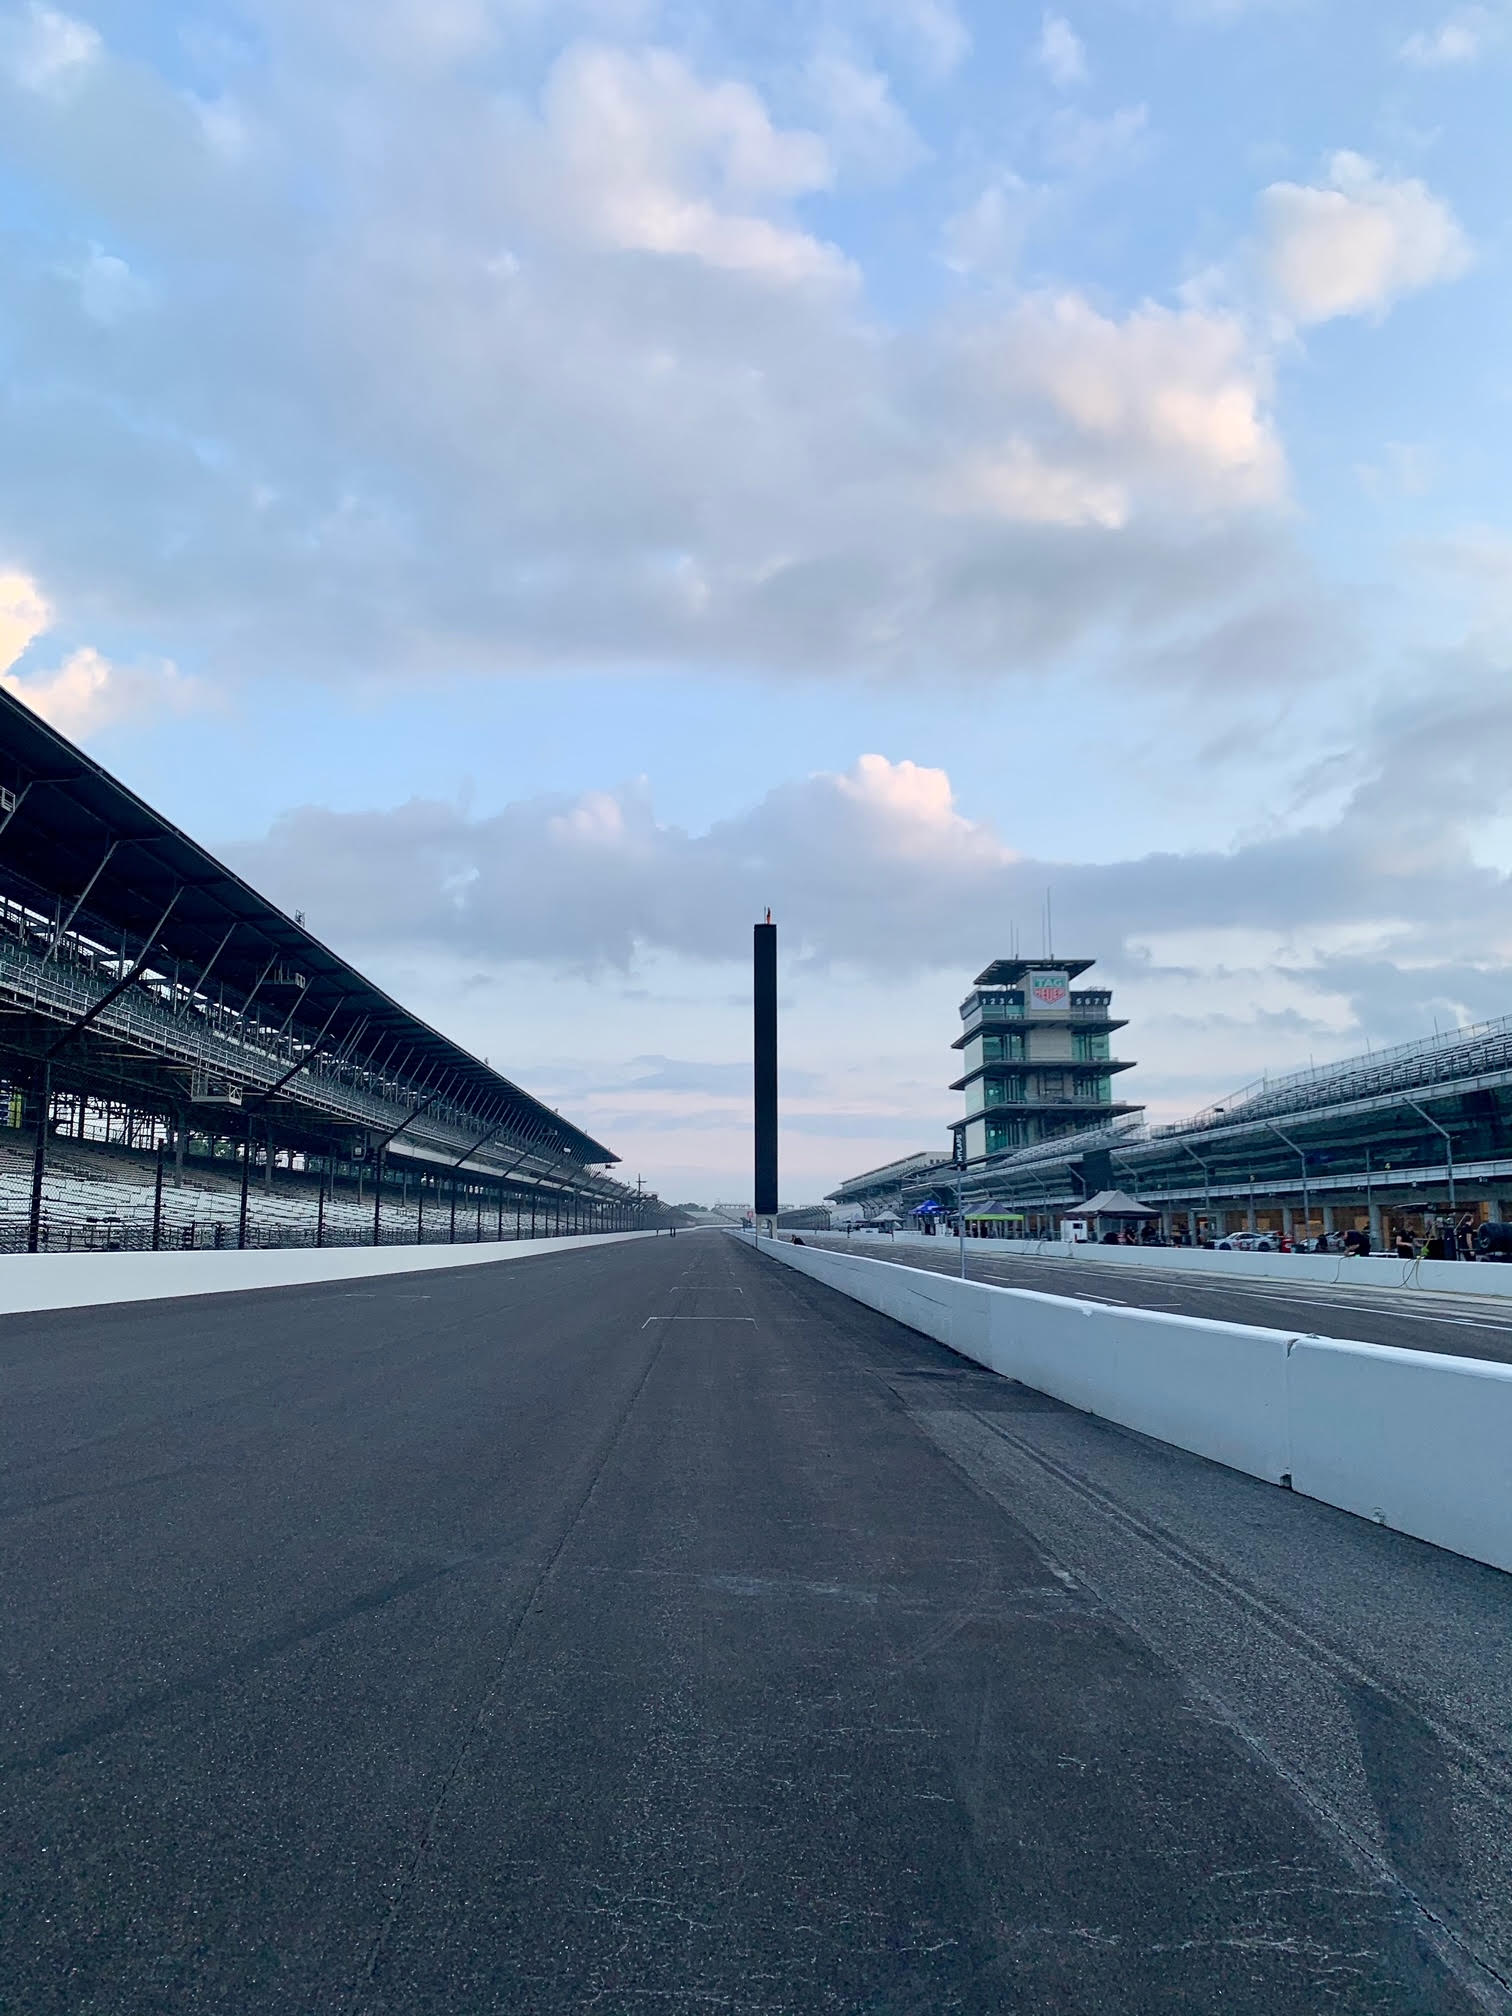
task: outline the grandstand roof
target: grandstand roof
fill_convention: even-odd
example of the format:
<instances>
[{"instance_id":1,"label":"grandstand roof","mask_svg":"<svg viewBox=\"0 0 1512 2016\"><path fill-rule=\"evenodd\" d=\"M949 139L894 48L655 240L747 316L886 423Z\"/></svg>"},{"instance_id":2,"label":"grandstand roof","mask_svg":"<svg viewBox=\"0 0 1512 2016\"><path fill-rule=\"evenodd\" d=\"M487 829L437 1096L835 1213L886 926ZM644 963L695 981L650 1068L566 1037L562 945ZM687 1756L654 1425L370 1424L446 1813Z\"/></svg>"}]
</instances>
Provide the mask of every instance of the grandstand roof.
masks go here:
<instances>
[{"instance_id":1,"label":"grandstand roof","mask_svg":"<svg viewBox=\"0 0 1512 2016\"><path fill-rule=\"evenodd\" d=\"M319 1023L336 1008L340 1033L353 1034L368 1054L383 1050L409 1078L445 1077L459 1099L499 1113L499 1125L523 1125L582 1163L614 1164L614 1153L405 1008L203 849L7 692L0 688L0 784L17 797L14 808L0 813L4 871L48 899L80 904L77 927L97 931L102 924L140 944L153 934L176 891L177 899L160 932L154 966L177 960L194 975L214 961L214 978L246 997L282 965L296 970L308 982L299 997L300 1021Z\"/></svg>"}]
</instances>

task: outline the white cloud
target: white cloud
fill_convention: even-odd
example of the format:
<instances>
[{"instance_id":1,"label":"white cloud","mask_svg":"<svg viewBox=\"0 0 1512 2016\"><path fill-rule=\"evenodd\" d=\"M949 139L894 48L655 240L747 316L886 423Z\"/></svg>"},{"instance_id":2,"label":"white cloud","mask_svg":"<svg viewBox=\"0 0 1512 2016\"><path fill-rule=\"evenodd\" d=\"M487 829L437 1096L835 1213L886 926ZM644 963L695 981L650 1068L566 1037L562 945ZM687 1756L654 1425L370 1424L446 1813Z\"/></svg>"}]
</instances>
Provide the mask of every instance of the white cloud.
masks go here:
<instances>
[{"instance_id":1,"label":"white cloud","mask_svg":"<svg viewBox=\"0 0 1512 2016\"><path fill-rule=\"evenodd\" d=\"M115 711L112 701L113 668L94 650L87 648L73 652L55 671L22 679L10 673L0 674L0 684L60 731L76 739L108 720Z\"/></svg>"},{"instance_id":2,"label":"white cloud","mask_svg":"<svg viewBox=\"0 0 1512 2016\"><path fill-rule=\"evenodd\" d=\"M1120 530L1128 521L1130 506L1127 489L1115 481L1101 481L1074 468L1054 465L1023 440L1008 440L994 450L968 451L956 465L945 472L939 490L941 510L982 513L1015 523L1071 527L1098 526L1108 530Z\"/></svg>"},{"instance_id":3,"label":"white cloud","mask_svg":"<svg viewBox=\"0 0 1512 2016\"><path fill-rule=\"evenodd\" d=\"M1372 495L1381 496L1415 497L1427 494L1434 486L1437 475L1437 459L1432 449L1422 444L1390 441L1383 444L1379 461L1357 465L1356 473L1363 488Z\"/></svg>"},{"instance_id":4,"label":"white cloud","mask_svg":"<svg viewBox=\"0 0 1512 2016\"><path fill-rule=\"evenodd\" d=\"M25 90L44 96L58 97L71 91L98 60L102 45L98 33L86 23L34 0L23 9L0 20L0 63Z\"/></svg>"},{"instance_id":5,"label":"white cloud","mask_svg":"<svg viewBox=\"0 0 1512 2016\"><path fill-rule=\"evenodd\" d=\"M148 289L132 271L128 262L93 245L86 257L70 273L78 289L80 303L88 319L104 327L113 326L144 304L148 297Z\"/></svg>"},{"instance_id":6,"label":"white cloud","mask_svg":"<svg viewBox=\"0 0 1512 2016\"><path fill-rule=\"evenodd\" d=\"M972 36L954 0L863 0L860 12L917 60L929 78L938 81L950 76L959 66L972 46Z\"/></svg>"},{"instance_id":7,"label":"white cloud","mask_svg":"<svg viewBox=\"0 0 1512 2016\"><path fill-rule=\"evenodd\" d=\"M1268 375L1237 318L1193 309L1174 312L1148 303L1121 320L1100 313L1078 295L1066 294L1028 298L1006 320L1001 353L979 340L974 355L986 374L1032 386L1071 429L1087 469L1133 474L1188 501L1266 502L1280 497L1284 484L1284 460L1266 411Z\"/></svg>"},{"instance_id":8,"label":"white cloud","mask_svg":"<svg viewBox=\"0 0 1512 2016\"><path fill-rule=\"evenodd\" d=\"M37 583L29 576L17 570L0 570L0 673L8 672L36 637L42 634L51 626L52 612Z\"/></svg>"},{"instance_id":9,"label":"white cloud","mask_svg":"<svg viewBox=\"0 0 1512 2016\"><path fill-rule=\"evenodd\" d=\"M711 265L787 281L839 277L848 270L840 254L802 231L764 216L761 207L829 186L833 172L828 150L817 134L777 130L756 92L737 82L703 83L673 51L652 49L634 53L585 44L561 56L548 83L545 105L548 135L587 224L602 241L619 249L695 257Z\"/></svg>"},{"instance_id":10,"label":"white cloud","mask_svg":"<svg viewBox=\"0 0 1512 2016\"><path fill-rule=\"evenodd\" d=\"M1500 528L1480 526L1422 548L1422 557L1451 578L1457 588L1466 591L1471 605L1473 634L1479 648L1495 663L1501 675L1499 691L1512 655L1512 536Z\"/></svg>"},{"instance_id":11,"label":"white cloud","mask_svg":"<svg viewBox=\"0 0 1512 2016\"><path fill-rule=\"evenodd\" d=\"M1040 35L1036 47L1036 58L1053 82L1062 89L1069 89L1087 83L1089 75L1083 43L1064 16L1047 11L1043 16Z\"/></svg>"},{"instance_id":12,"label":"white cloud","mask_svg":"<svg viewBox=\"0 0 1512 2016\"><path fill-rule=\"evenodd\" d=\"M54 670L14 670L34 642L54 626L54 610L34 579L20 570L0 571L0 685L63 733L76 740L129 715L167 710L182 712L204 705L206 696L196 682L185 678L171 665L117 667L90 646L72 650Z\"/></svg>"},{"instance_id":13,"label":"white cloud","mask_svg":"<svg viewBox=\"0 0 1512 2016\"><path fill-rule=\"evenodd\" d=\"M947 772L905 760L895 763L878 754L861 755L851 772L834 778L837 792L873 824L880 846L879 858L956 864L967 858L981 863L1006 864L1015 857L985 827L960 815Z\"/></svg>"},{"instance_id":14,"label":"white cloud","mask_svg":"<svg viewBox=\"0 0 1512 2016\"><path fill-rule=\"evenodd\" d=\"M738 975L749 948L743 922L771 903L782 929L791 1050L802 1065L803 1164L830 1179L869 1160L862 1139L936 1140L959 1103L943 1090L960 982L1007 945L1015 921L1029 944L1049 884L1063 949L1095 954L1132 1024L1124 1052L1142 1060L1125 1087L1162 1116L1197 1106L1260 1073L1423 1033L1437 1017L1467 1020L1503 1012L1512 957L1512 876L1482 864L1476 845L1512 803L1512 703L1488 703L1484 666L1422 667L1422 699L1355 724L1354 783L1321 813L1301 802L1292 817L1231 846L1099 861L1075 859L1078 822L1057 823L1047 854L1016 850L1012 832L963 810L940 769L876 755L784 783L700 833L658 820L646 785L517 803L482 819L455 805L417 801L390 812L339 813L308 806L281 819L263 842L234 850L234 863L284 905L307 908L317 931L463 1025L477 1047L527 1062L540 1020L527 1005L504 1037L511 1001L534 1002L551 975L554 1034L565 1055L601 1056L606 1002L627 1062L561 1072L560 1096L617 1146L660 1164L679 1153L739 1166L738 1118L726 1143L714 1139L748 1013ZM670 1041L681 1017L692 1064L632 1056Z\"/></svg>"},{"instance_id":15,"label":"white cloud","mask_svg":"<svg viewBox=\"0 0 1512 2016\"><path fill-rule=\"evenodd\" d=\"M1141 104L1119 109L1101 118L1066 107L1057 109L1048 123L1044 145L1045 156L1054 166L1070 174L1085 177L1105 174L1122 166L1138 155L1145 144L1148 131L1148 109Z\"/></svg>"},{"instance_id":16,"label":"white cloud","mask_svg":"<svg viewBox=\"0 0 1512 2016\"><path fill-rule=\"evenodd\" d=\"M1259 202L1262 270L1272 296L1282 311L1304 325L1342 316L1380 314L1400 296L1459 277L1471 263L1470 245L1450 208L1416 178L1389 181L1374 164L1353 152L1333 155L1326 187L1277 182L1263 192Z\"/></svg>"},{"instance_id":17,"label":"white cloud","mask_svg":"<svg viewBox=\"0 0 1512 2016\"><path fill-rule=\"evenodd\" d=\"M771 904L782 923L792 973L868 974L901 988L919 973L970 973L1018 921L1029 924L1053 884L1058 925L1079 949L1096 950L1110 977L1143 982L1152 1020L1236 1016L1250 1003L1247 1076L1277 1055L1259 1047L1258 1022L1286 1007L1322 1030L1354 1024L1392 1038L1443 997L1480 1016L1501 1011L1512 958L1512 877L1477 864L1474 840L1512 805L1512 706L1486 707L1468 664L1429 684L1421 701L1363 724L1354 785L1326 816L1297 818L1230 847L1093 863L1070 859L1075 828L1057 832L1056 860L1019 852L993 825L962 812L941 770L869 754L844 773L821 772L774 787L761 801L695 834L658 821L646 786L513 804L485 819L452 805L417 801L387 813L335 813L308 806L281 819L263 842L235 850L234 863L277 900L308 908L317 931L357 951L412 946L432 955L587 973L666 958L719 967L743 956L730 922Z\"/></svg>"},{"instance_id":18,"label":"white cloud","mask_svg":"<svg viewBox=\"0 0 1512 2016\"><path fill-rule=\"evenodd\" d=\"M879 187L900 180L926 158L927 151L914 128L892 94L888 78L880 71L856 62L840 49L828 48L817 53L808 64L807 80L839 178Z\"/></svg>"},{"instance_id":19,"label":"white cloud","mask_svg":"<svg viewBox=\"0 0 1512 2016\"><path fill-rule=\"evenodd\" d=\"M1398 51L1401 60L1416 68L1437 69L1469 64L1477 60L1498 33L1500 24L1485 6L1472 5L1456 9L1434 28L1416 31L1402 42Z\"/></svg>"},{"instance_id":20,"label":"white cloud","mask_svg":"<svg viewBox=\"0 0 1512 2016\"><path fill-rule=\"evenodd\" d=\"M481 90L468 60L379 63L349 6L279 12L306 68L238 72L233 97L250 142L229 148L208 134L194 102L105 53L88 107L48 107L17 141L69 162L101 247L77 282L96 318L114 318L121 338L103 345L86 323L20 317L7 367L17 388L0 475L0 546L27 551L63 606L90 606L212 678L371 676L421 683L443 673L649 664L799 675L979 668L1010 677L1092 644L1146 666L1171 637L1224 629L1291 550L1276 508L1287 489L1265 348L1245 321L1220 309L1094 306L1071 287L1039 294L1012 283L1013 241L1040 195L1003 175L949 228L946 258L993 284L890 327L813 214L841 174L895 169L912 144L881 78L833 27L832 119L782 117L753 85L669 49L578 42L547 61L531 94ZM68 271L80 239L13 285ZM146 299L152 310L150 346L123 308Z\"/></svg>"},{"instance_id":21,"label":"white cloud","mask_svg":"<svg viewBox=\"0 0 1512 2016\"><path fill-rule=\"evenodd\" d=\"M0 671L0 684L60 732L74 740L84 740L97 731L129 717L188 712L204 705L204 695L194 682L183 677L171 663L150 667L116 665L88 646L72 651L56 669L22 675Z\"/></svg>"}]
</instances>

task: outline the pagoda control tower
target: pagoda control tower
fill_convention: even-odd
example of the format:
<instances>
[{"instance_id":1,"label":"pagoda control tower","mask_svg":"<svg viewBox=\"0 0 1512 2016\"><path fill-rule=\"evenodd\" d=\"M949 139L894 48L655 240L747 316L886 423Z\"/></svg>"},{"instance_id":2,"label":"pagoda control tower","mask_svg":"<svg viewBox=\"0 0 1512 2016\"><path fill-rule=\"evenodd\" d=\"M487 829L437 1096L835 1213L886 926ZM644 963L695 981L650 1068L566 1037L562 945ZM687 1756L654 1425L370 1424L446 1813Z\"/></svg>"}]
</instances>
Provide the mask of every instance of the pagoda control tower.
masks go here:
<instances>
[{"instance_id":1,"label":"pagoda control tower","mask_svg":"<svg viewBox=\"0 0 1512 2016\"><path fill-rule=\"evenodd\" d=\"M1072 984L1096 962L1089 960L1027 960L997 959L980 974L960 1010L964 1030L951 1047L964 1053L964 1072L950 1087L965 1094L965 1117L953 1123L957 1166L972 1166L1036 1143L1075 1133L1142 1109L1136 1104L1114 1100L1113 1077L1133 1066L1111 1055L1111 1034L1127 1024L1111 1016L1112 991L1105 988L1078 989Z\"/></svg>"}]
</instances>

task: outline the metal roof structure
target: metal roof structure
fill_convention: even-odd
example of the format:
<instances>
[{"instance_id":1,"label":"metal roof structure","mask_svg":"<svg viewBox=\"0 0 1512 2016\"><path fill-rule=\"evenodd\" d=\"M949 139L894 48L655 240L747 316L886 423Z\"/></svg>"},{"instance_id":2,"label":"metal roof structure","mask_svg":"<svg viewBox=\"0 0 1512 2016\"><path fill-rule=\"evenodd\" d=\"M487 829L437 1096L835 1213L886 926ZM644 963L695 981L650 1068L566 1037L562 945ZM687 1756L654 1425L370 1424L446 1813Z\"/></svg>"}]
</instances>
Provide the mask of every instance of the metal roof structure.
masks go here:
<instances>
[{"instance_id":1,"label":"metal roof structure","mask_svg":"<svg viewBox=\"0 0 1512 2016\"><path fill-rule=\"evenodd\" d=\"M25 1067L56 1054L59 1073L79 1075L89 1063L143 1098L190 1096L190 1078L215 1073L266 1111L305 1131L357 1125L402 1153L448 1162L476 1134L474 1168L498 1177L506 1149L537 1180L554 1171L579 1180L618 1159L609 1148L416 1016L206 851L8 693L0 692L0 1053Z\"/></svg>"},{"instance_id":2,"label":"metal roof structure","mask_svg":"<svg viewBox=\"0 0 1512 2016\"><path fill-rule=\"evenodd\" d=\"M1096 963L1090 959L1065 959L1048 956L1040 959L1002 958L995 960L977 976L973 984L979 988L1017 985L1031 972L1062 972L1074 980Z\"/></svg>"}]
</instances>

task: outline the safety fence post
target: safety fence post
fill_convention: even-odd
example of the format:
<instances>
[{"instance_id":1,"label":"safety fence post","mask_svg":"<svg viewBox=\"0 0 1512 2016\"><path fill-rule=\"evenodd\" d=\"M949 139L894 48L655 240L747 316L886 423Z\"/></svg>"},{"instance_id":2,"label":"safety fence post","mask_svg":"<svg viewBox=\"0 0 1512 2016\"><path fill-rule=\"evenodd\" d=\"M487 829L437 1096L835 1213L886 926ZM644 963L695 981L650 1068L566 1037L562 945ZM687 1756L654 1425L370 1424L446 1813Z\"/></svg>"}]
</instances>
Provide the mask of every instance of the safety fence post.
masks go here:
<instances>
[{"instance_id":1,"label":"safety fence post","mask_svg":"<svg viewBox=\"0 0 1512 2016\"><path fill-rule=\"evenodd\" d=\"M41 1069L29 1215L27 1251L32 1253L38 1252L41 1235L43 1187L51 1098L51 1062L44 1061Z\"/></svg>"},{"instance_id":2,"label":"safety fence post","mask_svg":"<svg viewBox=\"0 0 1512 2016\"><path fill-rule=\"evenodd\" d=\"M237 1244L239 1250L245 1249L248 1218L248 1194L252 1145L251 1120L248 1120L242 1144L242 1160Z\"/></svg>"}]
</instances>

